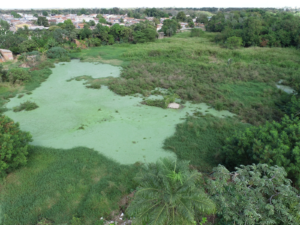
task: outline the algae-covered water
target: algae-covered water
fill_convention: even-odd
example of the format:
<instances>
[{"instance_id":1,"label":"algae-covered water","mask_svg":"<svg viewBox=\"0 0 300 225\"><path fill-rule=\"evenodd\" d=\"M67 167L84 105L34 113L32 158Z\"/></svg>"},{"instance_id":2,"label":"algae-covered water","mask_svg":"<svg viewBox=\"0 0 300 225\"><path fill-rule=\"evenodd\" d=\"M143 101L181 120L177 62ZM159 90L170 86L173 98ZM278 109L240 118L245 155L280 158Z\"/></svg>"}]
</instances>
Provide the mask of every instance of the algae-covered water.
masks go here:
<instances>
[{"instance_id":1,"label":"algae-covered water","mask_svg":"<svg viewBox=\"0 0 300 225\"><path fill-rule=\"evenodd\" d=\"M30 132L33 137L32 145L38 145L48 147L67 149L79 146L83 146L91 148L123 164L130 164L138 161L147 162L153 162L162 157L175 157L173 153L166 151L162 149L163 141L168 137L174 134L175 130L175 125L181 122L183 118L197 110L203 113L209 113L215 116L221 117L234 115L227 111L217 111L209 107L204 103L195 105L195 104L186 103L184 108L179 110L171 109L163 109L140 104L142 97L122 96L116 95L105 86L100 89L89 89L84 86L82 81L66 81L72 78L83 75L88 75L94 78L98 78L111 76L116 77L120 75L120 68L106 64L83 63L73 59L70 63L57 64L53 70L53 74L41 86L33 91L31 95L26 95L21 98L14 98L5 106L10 109L28 100L35 102L39 107L32 111L13 112L12 110L7 111L5 114L20 124L21 129Z\"/></svg>"}]
</instances>

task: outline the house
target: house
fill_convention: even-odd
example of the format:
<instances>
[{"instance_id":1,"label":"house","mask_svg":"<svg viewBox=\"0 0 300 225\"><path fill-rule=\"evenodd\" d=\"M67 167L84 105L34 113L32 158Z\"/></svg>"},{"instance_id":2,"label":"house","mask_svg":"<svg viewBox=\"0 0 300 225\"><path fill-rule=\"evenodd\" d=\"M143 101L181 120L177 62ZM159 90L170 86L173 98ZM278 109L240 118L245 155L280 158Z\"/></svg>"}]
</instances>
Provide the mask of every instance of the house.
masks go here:
<instances>
[{"instance_id":1,"label":"house","mask_svg":"<svg viewBox=\"0 0 300 225\"><path fill-rule=\"evenodd\" d=\"M14 59L13 56L12 52L10 50L4 49L0 49L0 53L1 59L3 62L6 61L12 60Z\"/></svg>"}]
</instances>

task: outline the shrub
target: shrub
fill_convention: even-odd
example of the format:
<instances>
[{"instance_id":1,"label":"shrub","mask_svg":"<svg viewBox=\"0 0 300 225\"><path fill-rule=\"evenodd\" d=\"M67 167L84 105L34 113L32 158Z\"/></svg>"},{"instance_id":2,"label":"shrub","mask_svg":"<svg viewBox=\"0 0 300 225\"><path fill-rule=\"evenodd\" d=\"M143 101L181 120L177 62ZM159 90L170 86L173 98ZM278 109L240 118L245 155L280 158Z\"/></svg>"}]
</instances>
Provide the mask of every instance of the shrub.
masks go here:
<instances>
[{"instance_id":1,"label":"shrub","mask_svg":"<svg viewBox=\"0 0 300 225\"><path fill-rule=\"evenodd\" d=\"M0 65L0 82L6 81L7 79L7 71L3 69L3 65L1 63Z\"/></svg>"},{"instance_id":2,"label":"shrub","mask_svg":"<svg viewBox=\"0 0 300 225\"><path fill-rule=\"evenodd\" d=\"M26 156L28 153L27 149L28 147L28 142L32 141L31 136L28 132L24 132L19 129L19 124L15 122L9 118L5 116L0 116L0 174L4 175L3 174L12 170L18 167L18 166L25 165L27 161Z\"/></svg>"},{"instance_id":3,"label":"shrub","mask_svg":"<svg viewBox=\"0 0 300 225\"><path fill-rule=\"evenodd\" d=\"M86 39L86 43L89 47L100 46L101 46L101 39L97 38L89 38L91 39Z\"/></svg>"},{"instance_id":4,"label":"shrub","mask_svg":"<svg viewBox=\"0 0 300 225\"><path fill-rule=\"evenodd\" d=\"M243 42L242 38L234 36L232 37L227 38L225 45L226 47L231 49L236 48L238 48L242 46Z\"/></svg>"},{"instance_id":5,"label":"shrub","mask_svg":"<svg viewBox=\"0 0 300 225\"><path fill-rule=\"evenodd\" d=\"M10 82L15 83L17 80L25 82L29 81L31 79L31 75L28 71L27 69L21 68L13 68L8 71L8 75Z\"/></svg>"},{"instance_id":6,"label":"shrub","mask_svg":"<svg viewBox=\"0 0 300 225\"><path fill-rule=\"evenodd\" d=\"M47 57L50 58L62 58L69 57L69 55L68 51L60 47L53 47L47 51Z\"/></svg>"},{"instance_id":7,"label":"shrub","mask_svg":"<svg viewBox=\"0 0 300 225\"><path fill-rule=\"evenodd\" d=\"M204 33L204 31L203 30L198 28L193 28L195 29L191 29L191 33L190 36L193 37L199 37L203 35Z\"/></svg>"},{"instance_id":8,"label":"shrub","mask_svg":"<svg viewBox=\"0 0 300 225\"><path fill-rule=\"evenodd\" d=\"M14 112L18 112L23 110L28 111L34 110L34 109L38 108L38 105L35 103L30 101L26 101L26 102L20 104L20 106L14 107L13 110Z\"/></svg>"},{"instance_id":9,"label":"shrub","mask_svg":"<svg viewBox=\"0 0 300 225\"><path fill-rule=\"evenodd\" d=\"M287 102L283 108L283 111L287 114L291 116L292 115L300 117L300 97L296 97L294 94L288 102Z\"/></svg>"},{"instance_id":10,"label":"shrub","mask_svg":"<svg viewBox=\"0 0 300 225\"><path fill-rule=\"evenodd\" d=\"M212 179L208 179L208 183L207 190L211 195L217 206L217 212L226 222L221 224L246 224L250 225L261 224L290 224L295 225L300 223L300 201L297 190L291 186L291 181L286 178L286 173L284 168L276 166L272 167L264 164L253 165L249 166L242 166L231 173L223 166L221 165L213 169Z\"/></svg>"},{"instance_id":11,"label":"shrub","mask_svg":"<svg viewBox=\"0 0 300 225\"><path fill-rule=\"evenodd\" d=\"M227 139L224 147L223 148L223 152L225 160L225 164L231 168L237 165L248 165L254 163L266 163L272 165L276 165L284 167L290 178L294 179L300 186L300 118L289 117L285 115L280 122L267 122L264 126L246 128L246 131L235 134L233 137Z\"/></svg>"},{"instance_id":12,"label":"shrub","mask_svg":"<svg viewBox=\"0 0 300 225\"><path fill-rule=\"evenodd\" d=\"M27 40L23 42L19 45L19 47L21 52L29 52L37 50L38 46L38 44L33 40Z\"/></svg>"}]
</instances>

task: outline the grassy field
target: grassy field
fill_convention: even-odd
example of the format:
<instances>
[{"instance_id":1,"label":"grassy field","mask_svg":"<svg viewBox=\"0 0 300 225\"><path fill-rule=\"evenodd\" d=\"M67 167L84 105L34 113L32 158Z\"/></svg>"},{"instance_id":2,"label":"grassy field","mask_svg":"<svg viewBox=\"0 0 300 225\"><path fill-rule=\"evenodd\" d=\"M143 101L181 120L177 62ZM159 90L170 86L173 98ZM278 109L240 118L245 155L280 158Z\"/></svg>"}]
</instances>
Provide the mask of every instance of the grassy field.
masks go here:
<instances>
[{"instance_id":1,"label":"grassy field","mask_svg":"<svg viewBox=\"0 0 300 225\"><path fill-rule=\"evenodd\" d=\"M218 119L210 116L202 117L197 115L188 117L183 123L177 125L175 134L164 141L164 148L177 154L178 158L190 160L194 167L204 172L210 171L212 167L223 161L218 154L225 139L236 131L243 130L246 126L263 124L267 120L279 119L282 113L277 106L287 95L275 87L275 83L284 78L284 83L296 89L296 82L300 83L300 51L292 48L245 48L233 50L225 49L212 42L215 34L207 33L202 37L193 38L189 37L189 32L182 32L171 38L167 38L150 43L132 45L128 44L118 44L87 49L71 54L71 58L79 58L83 61L106 63L123 67L121 78L111 78L97 85L105 84L116 93L123 95L141 93L146 96L156 87L166 88L178 94L181 99L196 102L204 102L219 110L226 109L236 114L238 118L230 119ZM119 204L122 197L131 193L137 186L132 180L140 165L123 166L104 157L93 150L82 147L68 150L52 149L41 147L31 147L27 166L12 173L2 180L0 186L2 211L4 218L5 224L35 224L44 219L51 224L72 224L72 217L78 218L78 224L101 224L98 218L103 217L109 219L113 211L121 211L125 208ZM0 106L17 94L26 94L38 87L51 73L52 62L46 62L39 69L32 71L33 79L24 86L0 83ZM95 82L91 77L82 77L89 83ZM7 68L18 65L6 64ZM227 63L230 58L232 63Z\"/></svg>"},{"instance_id":2,"label":"grassy field","mask_svg":"<svg viewBox=\"0 0 300 225\"><path fill-rule=\"evenodd\" d=\"M0 184L2 212L4 217L3 224L7 225L28 224L36 224L44 218L50 223L57 224L65 224L70 222L74 216L79 219L81 224L102 224L99 218L111 219L113 210L118 213L122 208L121 198L132 191L136 186L132 179L140 165L124 166L108 159L91 149L83 148L79 148L67 150L38 147L32 147L29 154L28 163L25 167L9 174Z\"/></svg>"}]
</instances>

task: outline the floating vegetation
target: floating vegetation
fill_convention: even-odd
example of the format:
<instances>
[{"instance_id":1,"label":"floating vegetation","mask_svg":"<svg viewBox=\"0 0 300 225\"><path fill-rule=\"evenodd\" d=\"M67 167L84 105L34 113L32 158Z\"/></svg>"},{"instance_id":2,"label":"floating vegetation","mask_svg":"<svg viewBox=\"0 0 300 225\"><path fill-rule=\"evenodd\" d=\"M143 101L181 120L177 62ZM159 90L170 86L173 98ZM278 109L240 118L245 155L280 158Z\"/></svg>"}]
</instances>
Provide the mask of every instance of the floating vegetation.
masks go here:
<instances>
[{"instance_id":1,"label":"floating vegetation","mask_svg":"<svg viewBox=\"0 0 300 225\"><path fill-rule=\"evenodd\" d=\"M34 109L38 108L38 105L36 103L29 101L25 101L27 102L22 103L18 106L14 107L13 110L15 112L19 112L23 110L28 111L34 110Z\"/></svg>"}]
</instances>

